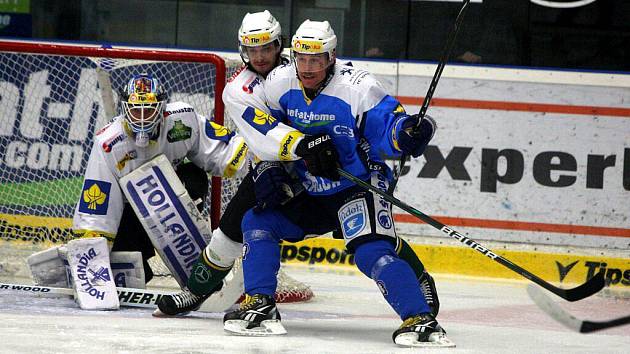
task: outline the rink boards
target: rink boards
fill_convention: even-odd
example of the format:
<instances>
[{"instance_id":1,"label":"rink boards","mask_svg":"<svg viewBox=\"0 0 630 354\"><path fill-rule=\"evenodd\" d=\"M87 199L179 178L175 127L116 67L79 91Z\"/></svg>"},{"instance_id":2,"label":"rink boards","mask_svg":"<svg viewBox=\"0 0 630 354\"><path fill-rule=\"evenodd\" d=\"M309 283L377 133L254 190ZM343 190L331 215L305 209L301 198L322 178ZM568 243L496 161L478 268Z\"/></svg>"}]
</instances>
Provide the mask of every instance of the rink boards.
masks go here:
<instances>
[{"instance_id":1,"label":"rink boards","mask_svg":"<svg viewBox=\"0 0 630 354\"><path fill-rule=\"evenodd\" d=\"M492 251L548 281L560 284L576 284L583 283L594 274L604 269L609 287L630 293L630 258L601 255L593 255L562 253L551 253L537 250L534 246L523 249L523 245L510 245L492 249ZM523 280L521 276L484 256L478 252L464 246L417 244L411 243L412 247L428 270L433 273L444 273L468 276ZM354 267L354 258L344 250L343 241L329 238L315 238L296 243L283 243L281 253L282 260L287 263L320 266Z\"/></svg>"}]
</instances>

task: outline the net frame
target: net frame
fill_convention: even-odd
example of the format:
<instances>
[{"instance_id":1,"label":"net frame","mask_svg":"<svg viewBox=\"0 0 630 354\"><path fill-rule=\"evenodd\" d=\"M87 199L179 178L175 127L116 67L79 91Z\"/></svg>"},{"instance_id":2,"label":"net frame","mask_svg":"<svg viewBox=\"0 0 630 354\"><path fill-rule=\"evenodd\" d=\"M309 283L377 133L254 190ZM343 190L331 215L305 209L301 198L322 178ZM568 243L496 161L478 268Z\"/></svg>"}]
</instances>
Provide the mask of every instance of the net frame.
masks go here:
<instances>
[{"instance_id":1,"label":"net frame","mask_svg":"<svg viewBox=\"0 0 630 354\"><path fill-rule=\"evenodd\" d=\"M227 76L230 70L235 71L242 63L228 65L226 60L222 57L213 53L202 51L128 47L116 47L96 45L16 40L9 40L1 39L0 44L0 52L54 56L85 57L89 58L97 64L97 72L100 68L99 60L116 60L116 66L136 65L140 63L163 62L204 63L212 64L215 68L214 103L214 121L234 129L234 125L224 120L224 105L221 99ZM229 199L223 191L223 186L228 185L231 190L235 191L239 181L224 181L219 177L212 177L209 199L210 209L209 219L212 229L218 227L221 214ZM278 275L278 290L275 297L280 302L292 302L309 300L313 295L311 289L306 285L292 278L281 271ZM162 262L153 258L150 263L156 274L167 273L166 268ZM102 80L99 75L98 80L99 85L103 90L103 96L112 95L111 84ZM104 104L107 117L115 117L115 111ZM37 248L25 247L26 252L33 252ZM114 101L113 97L103 97L104 102L108 100ZM8 241L0 239L0 248ZM2 264L0 264L0 273L2 273Z\"/></svg>"}]
</instances>

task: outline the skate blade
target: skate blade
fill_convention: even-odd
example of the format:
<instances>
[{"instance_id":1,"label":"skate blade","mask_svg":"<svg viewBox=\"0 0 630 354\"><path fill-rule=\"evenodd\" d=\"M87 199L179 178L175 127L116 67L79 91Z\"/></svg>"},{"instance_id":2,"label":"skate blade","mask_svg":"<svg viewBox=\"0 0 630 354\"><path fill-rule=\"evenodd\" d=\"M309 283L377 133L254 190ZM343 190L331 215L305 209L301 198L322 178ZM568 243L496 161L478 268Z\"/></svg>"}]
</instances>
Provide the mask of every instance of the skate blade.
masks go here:
<instances>
[{"instance_id":1,"label":"skate blade","mask_svg":"<svg viewBox=\"0 0 630 354\"><path fill-rule=\"evenodd\" d=\"M231 334L245 336L266 336L283 335L287 333L286 329L283 326L279 320L266 320L261 322L259 327L256 327L248 329L249 322L244 320L229 320L224 323L224 330Z\"/></svg>"},{"instance_id":2,"label":"skate blade","mask_svg":"<svg viewBox=\"0 0 630 354\"><path fill-rule=\"evenodd\" d=\"M154 310L152 314L153 317L166 318L177 317L181 317L186 315L190 313L190 311L188 311L173 315L166 314L162 312L159 308L158 308Z\"/></svg>"},{"instance_id":3,"label":"skate blade","mask_svg":"<svg viewBox=\"0 0 630 354\"><path fill-rule=\"evenodd\" d=\"M402 347L416 347L439 348L449 348L454 347L457 345L445 336L445 334L437 332L430 335L428 342L421 342L417 340L417 334L413 332L406 333L399 334L395 339L395 343Z\"/></svg>"}]
</instances>

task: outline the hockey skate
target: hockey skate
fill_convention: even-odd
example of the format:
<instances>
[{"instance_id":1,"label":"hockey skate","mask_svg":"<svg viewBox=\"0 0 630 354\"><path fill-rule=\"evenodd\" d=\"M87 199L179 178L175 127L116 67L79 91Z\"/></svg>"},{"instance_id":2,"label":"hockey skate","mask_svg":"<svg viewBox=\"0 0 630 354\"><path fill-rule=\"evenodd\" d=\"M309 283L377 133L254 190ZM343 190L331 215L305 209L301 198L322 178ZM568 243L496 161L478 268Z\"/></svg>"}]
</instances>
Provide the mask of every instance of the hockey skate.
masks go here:
<instances>
[{"instance_id":1,"label":"hockey skate","mask_svg":"<svg viewBox=\"0 0 630 354\"><path fill-rule=\"evenodd\" d=\"M157 303L158 308L153 312L153 316L158 317L183 316L193 311L198 310L203 303L210 295L200 296L194 294L187 289L185 289L180 292L175 294L162 296Z\"/></svg>"},{"instance_id":2,"label":"hockey skate","mask_svg":"<svg viewBox=\"0 0 630 354\"><path fill-rule=\"evenodd\" d=\"M278 311L273 297L260 294L255 294L251 296L248 294L237 310L225 314L224 319L224 330L232 334L247 336L260 336L281 335L287 333L280 321L281 317Z\"/></svg>"},{"instance_id":3,"label":"hockey skate","mask_svg":"<svg viewBox=\"0 0 630 354\"><path fill-rule=\"evenodd\" d=\"M434 280L428 272L424 271L418 280L419 280L421 290L429 307L430 307L433 317L437 317L439 310L440 305L438 296L437 291Z\"/></svg>"},{"instance_id":4,"label":"hockey skate","mask_svg":"<svg viewBox=\"0 0 630 354\"><path fill-rule=\"evenodd\" d=\"M427 313L414 316L407 318L396 331L392 335L393 341L398 345L404 347L455 347L455 343L448 339L445 332L432 315Z\"/></svg>"}]
</instances>

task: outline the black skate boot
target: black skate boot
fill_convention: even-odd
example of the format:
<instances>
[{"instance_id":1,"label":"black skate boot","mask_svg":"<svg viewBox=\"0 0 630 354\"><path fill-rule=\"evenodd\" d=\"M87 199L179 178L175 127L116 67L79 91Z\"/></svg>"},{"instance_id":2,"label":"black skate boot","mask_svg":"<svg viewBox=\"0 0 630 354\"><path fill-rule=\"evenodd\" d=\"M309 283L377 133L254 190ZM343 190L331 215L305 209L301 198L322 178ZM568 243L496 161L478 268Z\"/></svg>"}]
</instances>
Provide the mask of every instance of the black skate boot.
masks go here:
<instances>
[{"instance_id":1,"label":"black skate boot","mask_svg":"<svg viewBox=\"0 0 630 354\"><path fill-rule=\"evenodd\" d=\"M436 319L430 314L426 313L410 317L404 320L400 327L392 335L393 340L397 345L405 347L453 347L456 345L447 338L445 332L438 323Z\"/></svg>"},{"instance_id":2,"label":"black skate boot","mask_svg":"<svg viewBox=\"0 0 630 354\"><path fill-rule=\"evenodd\" d=\"M188 314L189 312L198 310L203 302L211 295L211 293L203 296L199 296L194 294L187 289L185 289L176 294L162 296L157 302L158 308L154 311L153 316L158 317L180 316Z\"/></svg>"},{"instance_id":3,"label":"black skate boot","mask_svg":"<svg viewBox=\"0 0 630 354\"><path fill-rule=\"evenodd\" d=\"M422 292L425 297L425 299L431 310L432 317L437 317L439 310L440 305L438 296L434 280L428 272L424 271L418 280L419 280L420 286Z\"/></svg>"},{"instance_id":4,"label":"black skate boot","mask_svg":"<svg viewBox=\"0 0 630 354\"><path fill-rule=\"evenodd\" d=\"M286 334L286 331L280 322L281 318L280 314L277 309L275 302L272 296L257 294L251 295L246 294L246 298L240 303L239 309L225 314L224 319L224 330L230 333L238 335L255 336L265 336Z\"/></svg>"}]
</instances>

